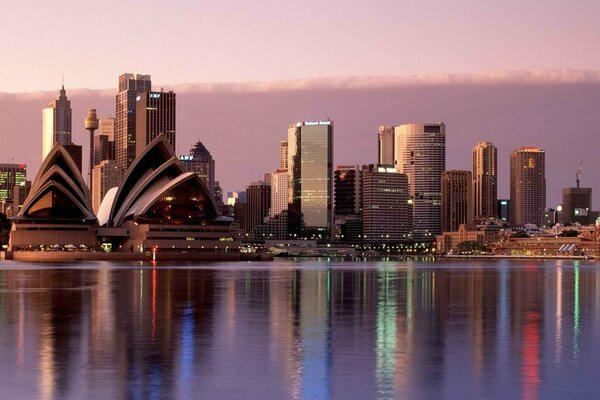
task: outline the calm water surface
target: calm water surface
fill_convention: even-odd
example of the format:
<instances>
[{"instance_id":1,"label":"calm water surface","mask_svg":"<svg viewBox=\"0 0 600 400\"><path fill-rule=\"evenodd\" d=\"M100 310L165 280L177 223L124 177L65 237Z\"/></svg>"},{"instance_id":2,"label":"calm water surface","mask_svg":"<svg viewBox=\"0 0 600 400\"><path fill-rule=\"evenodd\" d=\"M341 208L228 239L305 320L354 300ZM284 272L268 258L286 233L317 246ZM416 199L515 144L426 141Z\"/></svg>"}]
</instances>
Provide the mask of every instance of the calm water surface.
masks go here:
<instances>
[{"instance_id":1,"label":"calm water surface","mask_svg":"<svg viewBox=\"0 0 600 400\"><path fill-rule=\"evenodd\" d=\"M202 266L152 265L94 263L55 266L0 262L0 399L170 399L570 399L600 399L600 265L567 261L531 262L471 262L467 263L283 261L260 264L207 264Z\"/></svg>"}]
</instances>

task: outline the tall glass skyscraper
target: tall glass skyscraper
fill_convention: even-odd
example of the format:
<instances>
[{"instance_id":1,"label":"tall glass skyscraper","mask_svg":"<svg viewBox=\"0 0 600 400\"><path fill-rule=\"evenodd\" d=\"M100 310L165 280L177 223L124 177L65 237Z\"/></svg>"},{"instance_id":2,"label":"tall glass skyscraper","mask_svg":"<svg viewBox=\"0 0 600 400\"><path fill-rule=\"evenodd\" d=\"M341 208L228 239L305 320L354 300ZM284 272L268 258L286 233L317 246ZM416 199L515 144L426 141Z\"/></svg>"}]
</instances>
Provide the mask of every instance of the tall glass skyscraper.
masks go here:
<instances>
[{"instance_id":1,"label":"tall glass skyscraper","mask_svg":"<svg viewBox=\"0 0 600 400\"><path fill-rule=\"evenodd\" d=\"M151 90L151 76L138 74L126 73L119 76L119 91L116 97L116 114L114 131L115 133L114 146L115 158L123 170L126 171L136 157L136 97L142 92Z\"/></svg>"},{"instance_id":2,"label":"tall glass skyscraper","mask_svg":"<svg viewBox=\"0 0 600 400\"><path fill-rule=\"evenodd\" d=\"M413 201L413 240L420 242L432 242L441 232L441 179L446 163L446 135L444 123L420 124L406 124L395 127L395 166L397 171L408 175L411 197Z\"/></svg>"},{"instance_id":3,"label":"tall glass skyscraper","mask_svg":"<svg viewBox=\"0 0 600 400\"><path fill-rule=\"evenodd\" d=\"M288 128L288 159L289 191L288 198L289 234L301 237L320 239L329 238L333 221L333 134L334 126L333 121L325 121L300 122Z\"/></svg>"},{"instance_id":4,"label":"tall glass skyscraper","mask_svg":"<svg viewBox=\"0 0 600 400\"><path fill-rule=\"evenodd\" d=\"M539 227L543 226L546 203L545 156L545 151L536 147L516 147L510 155L510 222L515 225L535 224Z\"/></svg>"},{"instance_id":5,"label":"tall glass skyscraper","mask_svg":"<svg viewBox=\"0 0 600 400\"><path fill-rule=\"evenodd\" d=\"M491 218L496 218L497 214L497 149L491 142L479 142L473 149L473 168L472 166L473 181L474 219Z\"/></svg>"},{"instance_id":6,"label":"tall glass skyscraper","mask_svg":"<svg viewBox=\"0 0 600 400\"><path fill-rule=\"evenodd\" d=\"M49 103L47 108L43 109L42 114L42 162L55 144L59 143L63 145L68 145L72 144L72 114L70 100L66 97L66 92L63 85L59 92L58 98Z\"/></svg>"}]
</instances>

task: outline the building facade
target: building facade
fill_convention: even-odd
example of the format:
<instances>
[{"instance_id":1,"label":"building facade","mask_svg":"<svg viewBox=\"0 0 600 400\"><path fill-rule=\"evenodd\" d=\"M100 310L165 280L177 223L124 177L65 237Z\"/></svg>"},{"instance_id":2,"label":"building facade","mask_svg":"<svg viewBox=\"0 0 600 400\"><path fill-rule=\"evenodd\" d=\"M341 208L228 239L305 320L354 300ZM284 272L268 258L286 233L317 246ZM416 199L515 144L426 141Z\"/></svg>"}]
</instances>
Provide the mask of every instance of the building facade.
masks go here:
<instances>
[{"instance_id":1,"label":"building facade","mask_svg":"<svg viewBox=\"0 0 600 400\"><path fill-rule=\"evenodd\" d=\"M457 231L461 224L469 226L473 223L473 214L472 175L470 171L456 170L443 171L442 178L442 185L441 189L442 197L442 232L450 232Z\"/></svg>"},{"instance_id":2,"label":"building facade","mask_svg":"<svg viewBox=\"0 0 600 400\"><path fill-rule=\"evenodd\" d=\"M334 172L334 216L357 214L359 214L361 210L361 181L361 168L357 165L343 165L341 166L337 166Z\"/></svg>"},{"instance_id":3,"label":"building facade","mask_svg":"<svg viewBox=\"0 0 600 400\"><path fill-rule=\"evenodd\" d=\"M395 157L395 139L394 126L385 125L379 126L378 133L378 164L393 165Z\"/></svg>"},{"instance_id":4,"label":"building facade","mask_svg":"<svg viewBox=\"0 0 600 400\"><path fill-rule=\"evenodd\" d=\"M196 173L206 184L211 192L211 193L215 194L215 162L211 154L201 141L198 141L192 146L187 155L180 155L179 158L188 171Z\"/></svg>"},{"instance_id":5,"label":"building facade","mask_svg":"<svg viewBox=\"0 0 600 400\"><path fill-rule=\"evenodd\" d=\"M410 240L411 225L409 184L407 175L398 173L392 165L372 165L363 165L361 178L363 239L363 243L392 243L405 242Z\"/></svg>"},{"instance_id":6,"label":"building facade","mask_svg":"<svg viewBox=\"0 0 600 400\"><path fill-rule=\"evenodd\" d=\"M66 96L66 92L63 85L59 92L58 98L49 103L47 108L43 109L42 114L42 160L44 160L55 144L67 145L72 143L72 113L70 101Z\"/></svg>"},{"instance_id":7,"label":"building facade","mask_svg":"<svg viewBox=\"0 0 600 400\"><path fill-rule=\"evenodd\" d=\"M395 158L394 163L397 171L408 175L410 192L413 203L413 240L420 242L434 242L436 235L441 234L441 178L446 162L446 131L444 123L433 123L429 124L406 124L395 127Z\"/></svg>"},{"instance_id":8,"label":"building facade","mask_svg":"<svg viewBox=\"0 0 600 400\"><path fill-rule=\"evenodd\" d=\"M288 132L288 171L289 177L288 210L289 234L312 239L326 239L330 237L333 220L333 140L334 124L332 120L321 121L299 122L289 127Z\"/></svg>"},{"instance_id":9,"label":"building facade","mask_svg":"<svg viewBox=\"0 0 600 400\"><path fill-rule=\"evenodd\" d=\"M536 147L518 147L513 150L510 157L510 221L512 225L536 224L540 228L544 222L544 213L546 206L545 151Z\"/></svg>"},{"instance_id":10,"label":"building facade","mask_svg":"<svg viewBox=\"0 0 600 400\"><path fill-rule=\"evenodd\" d=\"M135 138L136 156L140 154L148 144L161 134L165 134L168 141L174 152L176 149L176 95L173 91L163 92L144 91L136 96L136 131Z\"/></svg>"},{"instance_id":11,"label":"building facade","mask_svg":"<svg viewBox=\"0 0 600 400\"><path fill-rule=\"evenodd\" d=\"M269 210L271 202L271 187L265 182L259 181L251 184L246 188L246 203L245 222L244 224L246 232L250 234L256 227L263 223L264 219L269 215Z\"/></svg>"},{"instance_id":12,"label":"building facade","mask_svg":"<svg viewBox=\"0 0 600 400\"><path fill-rule=\"evenodd\" d=\"M562 191L562 210L560 216L560 222L564 224L571 224L578 223L582 225L587 225L592 224L595 222L592 217L592 211L591 207L592 201L592 188L585 188L575 187L573 188L564 188Z\"/></svg>"},{"instance_id":13,"label":"building facade","mask_svg":"<svg viewBox=\"0 0 600 400\"><path fill-rule=\"evenodd\" d=\"M0 165L0 202L12 203L14 196L15 186L24 186L26 182L26 164L21 164L5 163Z\"/></svg>"},{"instance_id":14,"label":"building facade","mask_svg":"<svg viewBox=\"0 0 600 400\"><path fill-rule=\"evenodd\" d=\"M473 194L474 218L477 219L495 218L497 214L497 148L490 142L479 142L473 149L473 166L472 170L473 180Z\"/></svg>"},{"instance_id":15,"label":"building facade","mask_svg":"<svg viewBox=\"0 0 600 400\"><path fill-rule=\"evenodd\" d=\"M119 76L119 91L116 97L116 109L114 125L114 145L115 159L124 171L131 165L136 156L136 99L139 94L145 91L151 91L151 76L138 74L126 73Z\"/></svg>"},{"instance_id":16,"label":"building facade","mask_svg":"<svg viewBox=\"0 0 600 400\"><path fill-rule=\"evenodd\" d=\"M287 140L285 140L280 142L280 158L279 169L287 169L288 167L288 144Z\"/></svg>"},{"instance_id":17,"label":"building facade","mask_svg":"<svg viewBox=\"0 0 600 400\"><path fill-rule=\"evenodd\" d=\"M271 176L271 199L270 216L273 217L288 209L288 194L289 178L287 169L276 169Z\"/></svg>"}]
</instances>

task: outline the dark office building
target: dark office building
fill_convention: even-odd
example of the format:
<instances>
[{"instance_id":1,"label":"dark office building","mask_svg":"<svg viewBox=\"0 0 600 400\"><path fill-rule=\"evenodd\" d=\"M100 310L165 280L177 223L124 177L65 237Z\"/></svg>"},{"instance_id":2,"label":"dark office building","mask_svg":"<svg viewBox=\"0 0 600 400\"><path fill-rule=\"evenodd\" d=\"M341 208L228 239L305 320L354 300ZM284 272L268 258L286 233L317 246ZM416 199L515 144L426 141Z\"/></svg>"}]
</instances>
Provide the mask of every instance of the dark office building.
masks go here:
<instances>
[{"instance_id":1,"label":"dark office building","mask_svg":"<svg viewBox=\"0 0 600 400\"><path fill-rule=\"evenodd\" d=\"M582 225L588 225L594 223L592 216L591 204L592 198L592 188L583 188L573 187L571 188L564 188L562 191L562 211L560 215L560 222L564 224L571 224L578 223Z\"/></svg>"},{"instance_id":2,"label":"dark office building","mask_svg":"<svg viewBox=\"0 0 600 400\"><path fill-rule=\"evenodd\" d=\"M114 127L114 147L115 159L125 172L136 157L136 98L143 92L151 90L151 79L150 75L146 75L126 73L119 76L119 91L116 97L116 115Z\"/></svg>"},{"instance_id":3,"label":"dark office building","mask_svg":"<svg viewBox=\"0 0 600 400\"><path fill-rule=\"evenodd\" d=\"M180 160L189 172L194 172L205 182L211 193L215 194L215 162L211 154L201 141L197 141L189 151L187 155L179 155Z\"/></svg>"},{"instance_id":4,"label":"dark office building","mask_svg":"<svg viewBox=\"0 0 600 400\"><path fill-rule=\"evenodd\" d=\"M500 199L498 200L497 201L497 218L501 220L505 223L509 223L510 219L510 200L508 199Z\"/></svg>"},{"instance_id":5,"label":"dark office building","mask_svg":"<svg viewBox=\"0 0 600 400\"><path fill-rule=\"evenodd\" d=\"M361 182L362 190L362 211L363 239L365 243L395 243L410 240L411 224L411 211L409 203L410 197L408 178L406 174L397 173L393 165L372 165L363 165Z\"/></svg>"},{"instance_id":6,"label":"dark office building","mask_svg":"<svg viewBox=\"0 0 600 400\"><path fill-rule=\"evenodd\" d=\"M64 145L64 147L69 155L71 156L80 172L82 172L82 146L73 144L72 143L70 144Z\"/></svg>"},{"instance_id":7,"label":"dark office building","mask_svg":"<svg viewBox=\"0 0 600 400\"><path fill-rule=\"evenodd\" d=\"M264 220L269 214L269 210L271 202L271 186L262 181L252 183L246 189L245 229L246 233L251 233L258 225L262 224Z\"/></svg>"},{"instance_id":8,"label":"dark office building","mask_svg":"<svg viewBox=\"0 0 600 400\"><path fill-rule=\"evenodd\" d=\"M136 156L140 154L148 144L161 134L165 134L174 152L176 148L176 95L173 91L167 92L160 92L146 91L139 94L136 98Z\"/></svg>"}]
</instances>

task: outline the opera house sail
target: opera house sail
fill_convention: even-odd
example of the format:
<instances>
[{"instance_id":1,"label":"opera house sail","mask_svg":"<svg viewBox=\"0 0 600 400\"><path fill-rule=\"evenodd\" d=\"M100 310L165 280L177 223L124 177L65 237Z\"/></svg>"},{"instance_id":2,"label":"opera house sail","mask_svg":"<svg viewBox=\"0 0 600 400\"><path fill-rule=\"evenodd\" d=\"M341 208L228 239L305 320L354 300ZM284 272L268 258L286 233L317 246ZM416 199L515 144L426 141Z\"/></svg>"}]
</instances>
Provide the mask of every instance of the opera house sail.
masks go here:
<instances>
[{"instance_id":1,"label":"opera house sail","mask_svg":"<svg viewBox=\"0 0 600 400\"><path fill-rule=\"evenodd\" d=\"M143 252L150 249L162 249L166 251L211 252L223 253L239 251L239 244L235 233L231 229L232 218L222 217L217 205L205 182L196 173L188 172L175 154L164 133L152 141L135 160L128 170L120 186L108 192L100 207L98 214L99 225L98 234L100 241L114 250L130 252Z\"/></svg>"},{"instance_id":2,"label":"opera house sail","mask_svg":"<svg viewBox=\"0 0 600 400\"><path fill-rule=\"evenodd\" d=\"M96 220L92 210L90 194L74 161L65 148L60 144L56 144L45 158L32 185L30 193L25 201L19 214L13 218L9 247L12 251L54 248L64 246L73 246L89 248L94 248L97 244L95 232Z\"/></svg>"}]
</instances>

